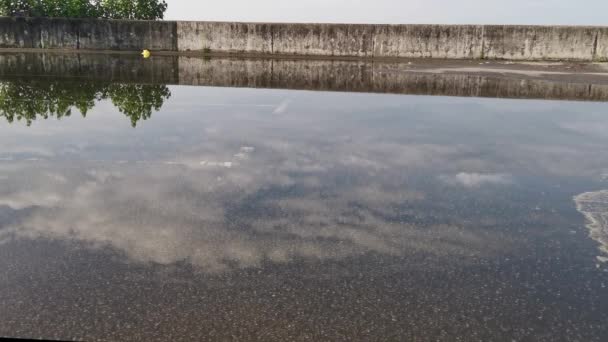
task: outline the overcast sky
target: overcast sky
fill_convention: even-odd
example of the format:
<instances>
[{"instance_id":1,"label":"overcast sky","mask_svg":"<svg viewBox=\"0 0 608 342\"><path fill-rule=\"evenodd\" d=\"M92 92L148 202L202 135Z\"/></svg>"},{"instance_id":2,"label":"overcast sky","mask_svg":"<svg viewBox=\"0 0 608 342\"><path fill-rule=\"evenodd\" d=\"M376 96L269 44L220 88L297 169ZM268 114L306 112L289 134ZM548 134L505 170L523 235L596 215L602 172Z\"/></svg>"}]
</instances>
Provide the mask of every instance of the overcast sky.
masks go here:
<instances>
[{"instance_id":1,"label":"overcast sky","mask_svg":"<svg viewBox=\"0 0 608 342\"><path fill-rule=\"evenodd\" d=\"M334 22L357 23L424 23L519 24L608 25L608 0L439 0L263 0L221 0L217 1L195 0L167 0L169 6L166 19L175 20L259 21L284 22Z\"/></svg>"}]
</instances>

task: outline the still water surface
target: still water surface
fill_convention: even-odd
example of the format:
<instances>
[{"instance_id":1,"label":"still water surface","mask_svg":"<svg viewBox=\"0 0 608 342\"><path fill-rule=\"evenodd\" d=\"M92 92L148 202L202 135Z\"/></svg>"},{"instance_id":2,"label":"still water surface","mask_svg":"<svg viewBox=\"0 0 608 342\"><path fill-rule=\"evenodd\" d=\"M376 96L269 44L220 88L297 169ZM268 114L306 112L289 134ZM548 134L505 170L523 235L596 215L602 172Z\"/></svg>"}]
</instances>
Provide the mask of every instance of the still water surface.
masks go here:
<instances>
[{"instance_id":1,"label":"still water surface","mask_svg":"<svg viewBox=\"0 0 608 342\"><path fill-rule=\"evenodd\" d=\"M608 169L608 104L528 100L512 100L102 83L21 79L2 82L0 94L0 336L88 340L245 340L588 341L608 341L608 265L607 261Z\"/></svg>"}]
</instances>

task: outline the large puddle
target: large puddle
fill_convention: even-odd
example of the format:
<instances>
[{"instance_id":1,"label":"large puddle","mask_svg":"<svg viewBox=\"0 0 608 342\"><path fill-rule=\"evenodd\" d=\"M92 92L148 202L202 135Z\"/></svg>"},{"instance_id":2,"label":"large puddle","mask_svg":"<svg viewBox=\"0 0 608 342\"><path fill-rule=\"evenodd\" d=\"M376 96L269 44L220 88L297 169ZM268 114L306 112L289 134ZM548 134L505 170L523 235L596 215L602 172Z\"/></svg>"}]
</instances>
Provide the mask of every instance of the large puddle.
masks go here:
<instances>
[{"instance_id":1,"label":"large puddle","mask_svg":"<svg viewBox=\"0 0 608 342\"><path fill-rule=\"evenodd\" d=\"M0 336L87 340L284 340L551 341L608 341L608 276L606 227L608 195L605 177L608 170L608 107L606 103L480 98L483 94L521 94L474 76L488 90L481 93L471 83L468 91L436 78L429 91L428 95L465 94L469 97L399 95L398 81L389 95L365 93L367 78L338 85L337 78L325 77L323 84L291 73L292 83L309 90L342 90L338 92L268 89L286 86L275 78L237 77L254 71L224 60L221 68L196 68L180 71L197 79L220 80L222 87L172 85L162 81L175 76L161 67L140 68L126 62L80 64L80 71L92 72L89 80L76 73L72 59L55 57L40 69L5 64L18 70L0 80ZM551 88L551 95L584 93L592 97L594 89L578 84ZM325 76L363 66L324 66ZM68 70L62 78L46 77L49 70ZM535 94L547 93L538 84L528 84Z\"/></svg>"}]
</instances>

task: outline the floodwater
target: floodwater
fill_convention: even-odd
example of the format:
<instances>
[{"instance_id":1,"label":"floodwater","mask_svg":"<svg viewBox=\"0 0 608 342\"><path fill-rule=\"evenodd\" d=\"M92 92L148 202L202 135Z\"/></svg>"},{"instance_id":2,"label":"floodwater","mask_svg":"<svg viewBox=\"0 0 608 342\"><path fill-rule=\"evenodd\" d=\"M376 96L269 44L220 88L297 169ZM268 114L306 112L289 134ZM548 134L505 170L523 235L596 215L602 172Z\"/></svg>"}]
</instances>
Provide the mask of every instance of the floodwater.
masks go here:
<instances>
[{"instance_id":1,"label":"floodwater","mask_svg":"<svg viewBox=\"0 0 608 342\"><path fill-rule=\"evenodd\" d=\"M57 79L24 73L0 81L0 336L94 341L244 340L277 341L608 341L608 103L261 89L168 85L151 82L101 82L78 78Z\"/></svg>"}]
</instances>

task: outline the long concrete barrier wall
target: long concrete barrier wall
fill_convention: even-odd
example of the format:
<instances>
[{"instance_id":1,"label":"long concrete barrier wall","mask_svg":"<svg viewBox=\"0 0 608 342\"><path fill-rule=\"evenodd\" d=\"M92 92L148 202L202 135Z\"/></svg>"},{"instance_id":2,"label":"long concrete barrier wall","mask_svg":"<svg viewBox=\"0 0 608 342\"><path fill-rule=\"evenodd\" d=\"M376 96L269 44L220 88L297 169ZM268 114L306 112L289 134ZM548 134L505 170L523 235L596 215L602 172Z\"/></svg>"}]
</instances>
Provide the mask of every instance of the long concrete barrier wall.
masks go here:
<instances>
[{"instance_id":1,"label":"long concrete barrier wall","mask_svg":"<svg viewBox=\"0 0 608 342\"><path fill-rule=\"evenodd\" d=\"M0 17L0 52L2 48L51 49L117 50L139 50L144 48L167 51L177 51L177 27L176 22L81 19L45 18L18 18Z\"/></svg>"},{"instance_id":2,"label":"long concrete barrier wall","mask_svg":"<svg viewBox=\"0 0 608 342\"><path fill-rule=\"evenodd\" d=\"M608 27L560 26L447 25L381 25L347 24L232 23L226 22L145 21L45 18L14 18L2 17L0 21L0 48L75 49L132 51L146 48L151 50L196 53L226 53L260 55L381 58L501 59L524 60L559 60L608 61Z\"/></svg>"}]
</instances>

